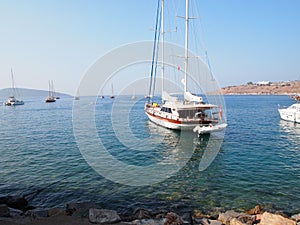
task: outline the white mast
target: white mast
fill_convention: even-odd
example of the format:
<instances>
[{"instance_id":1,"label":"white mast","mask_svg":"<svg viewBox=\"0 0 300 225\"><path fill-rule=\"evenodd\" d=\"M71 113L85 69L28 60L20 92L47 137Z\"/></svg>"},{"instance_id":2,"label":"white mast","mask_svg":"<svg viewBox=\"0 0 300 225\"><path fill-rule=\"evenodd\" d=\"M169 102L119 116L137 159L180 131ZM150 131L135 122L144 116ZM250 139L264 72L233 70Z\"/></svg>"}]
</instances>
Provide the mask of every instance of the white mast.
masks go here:
<instances>
[{"instance_id":1,"label":"white mast","mask_svg":"<svg viewBox=\"0 0 300 225\"><path fill-rule=\"evenodd\" d=\"M51 91L51 81L49 79L48 84L49 88L48 93L49 91L49 96L52 96Z\"/></svg>"},{"instance_id":2,"label":"white mast","mask_svg":"<svg viewBox=\"0 0 300 225\"><path fill-rule=\"evenodd\" d=\"M11 74L12 84L12 88L13 96L15 96L15 91L16 93L14 80L13 71L11 67L11 69Z\"/></svg>"},{"instance_id":3,"label":"white mast","mask_svg":"<svg viewBox=\"0 0 300 225\"><path fill-rule=\"evenodd\" d=\"M184 85L184 92L187 92L187 81L188 65L188 30L189 26L188 28L189 22L189 0L186 0L186 7L185 24L186 28L185 35L185 73L184 82L185 80Z\"/></svg>"},{"instance_id":4,"label":"white mast","mask_svg":"<svg viewBox=\"0 0 300 225\"><path fill-rule=\"evenodd\" d=\"M55 91L54 86L53 80L51 80L51 86L52 96L55 97L56 95Z\"/></svg>"},{"instance_id":5,"label":"white mast","mask_svg":"<svg viewBox=\"0 0 300 225\"><path fill-rule=\"evenodd\" d=\"M162 43L162 68L161 66L162 70L161 73L162 71L162 97L163 99L164 85L164 0L161 1L162 5L162 12L161 17L162 15L161 22L161 27Z\"/></svg>"}]
</instances>

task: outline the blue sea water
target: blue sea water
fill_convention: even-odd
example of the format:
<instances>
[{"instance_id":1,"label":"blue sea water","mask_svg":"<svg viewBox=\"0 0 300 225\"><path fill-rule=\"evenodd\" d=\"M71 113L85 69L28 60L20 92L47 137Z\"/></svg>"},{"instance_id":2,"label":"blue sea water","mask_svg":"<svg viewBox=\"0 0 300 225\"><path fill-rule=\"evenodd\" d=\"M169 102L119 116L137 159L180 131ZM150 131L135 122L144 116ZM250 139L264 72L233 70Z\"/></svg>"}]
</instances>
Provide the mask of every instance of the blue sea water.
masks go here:
<instances>
[{"instance_id":1,"label":"blue sea water","mask_svg":"<svg viewBox=\"0 0 300 225\"><path fill-rule=\"evenodd\" d=\"M37 99L30 99L21 107L2 107L0 114L0 195L26 195L30 200L30 204L40 207L62 207L69 202L79 202L94 201L104 208L115 209L121 213L130 212L138 206L154 210L167 209L183 212L195 209L212 209L216 207L239 209L248 209L258 204L292 213L300 213L300 125L280 120L277 109L278 105L290 105L294 101L286 96L225 96L228 126L220 152L210 166L204 171L198 171L199 162L206 148L209 137L193 137L190 142L180 146L180 133L154 126L147 119L143 111L144 99L139 100L132 108L128 117L119 117L127 121L133 136L138 139L142 138L148 141L136 147L144 147L143 151L132 151L118 139L111 114L114 100L108 98L100 99L95 103L92 98L90 103L95 105L95 121L99 137L110 154L119 160L131 165L146 166L175 154L179 160L184 160L180 152L174 152L174 149L186 150L192 148L194 152L188 162L178 172L156 184L142 186L144 179L154 174L142 174L136 179L136 183L141 182L140 186L133 186L116 183L100 175L87 163L78 146L73 131L72 98L63 98L54 103L47 104ZM123 96L125 105L132 101L130 97ZM146 151L152 145L156 147ZM130 140L128 144L136 144Z\"/></svg>"}]
</instances>

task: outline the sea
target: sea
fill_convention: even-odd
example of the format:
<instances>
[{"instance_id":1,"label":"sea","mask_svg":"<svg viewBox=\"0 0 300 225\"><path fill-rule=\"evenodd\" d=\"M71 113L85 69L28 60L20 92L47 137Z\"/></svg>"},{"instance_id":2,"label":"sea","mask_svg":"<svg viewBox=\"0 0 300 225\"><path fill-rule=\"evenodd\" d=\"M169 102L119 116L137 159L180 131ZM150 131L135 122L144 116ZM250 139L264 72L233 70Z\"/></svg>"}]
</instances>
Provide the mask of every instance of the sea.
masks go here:
<instances>
[{"instance_id":1,"label":"sea","mask_svg":"<svg viewBox=\"0 0 300 225\"><path fill-rule=\"evenodd\" d=\"M26 197L30 204L40 208L63 207L70 202L93 202L104 208L116 210L120 213L129 213L138 208L145 208L153 211L170 210L177 212L189 212L195 209L210 211L217 209L247 210L258 204L270 209L292 213L300 213L300 125L280 120L277 105L288 106L295 102L287 96L280 95L240 96L231 95L224 96L226 107L222 111L226 114L228 126L224 134L218 137L220 145L208 148L214 135L207 135L199 137L195 134L184 134L157 126L149 122L144 112L145 99L141 96L134 101L128 96L119 96L115 99L91 97L75 101L70 97L61 98L54 103L45 103L40 98L25 99L25 105L14 107L1 106L0 117L0 195L21 195ZM80 126L75 125L74 106L82 101L88 104L94 118L80 121L82 127L94 124L92 128L80 130ZM213 156L205 168L200 169L199 165L206 152L213 150ZM187 135L188 141L182 139Z\"/></svg>"}]
</instances>

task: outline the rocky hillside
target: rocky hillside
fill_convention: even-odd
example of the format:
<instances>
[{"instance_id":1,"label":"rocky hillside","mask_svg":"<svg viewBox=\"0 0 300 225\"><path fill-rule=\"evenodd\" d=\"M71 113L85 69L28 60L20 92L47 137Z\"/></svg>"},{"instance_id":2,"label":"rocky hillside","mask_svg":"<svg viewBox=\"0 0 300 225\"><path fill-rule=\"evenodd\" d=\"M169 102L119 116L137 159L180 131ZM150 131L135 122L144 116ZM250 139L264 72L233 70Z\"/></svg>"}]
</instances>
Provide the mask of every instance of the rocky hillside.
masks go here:
<instances>
[{"instance_id":1,"label":"rocky hillside","mask_svg":"<svg viewBox=\"0 0 300 225\"><path fill-rule=\"evenodd\" d=\"M296 80L298 81L278 82L269 82L262 84L258 83L254 84L250 81L248 84L236 86L230 86L222 88L221 91L223 94L232 95L277 95L292 94L296 94L296 93L300 94L300 80Z\"/></svg>"}]
</instances>

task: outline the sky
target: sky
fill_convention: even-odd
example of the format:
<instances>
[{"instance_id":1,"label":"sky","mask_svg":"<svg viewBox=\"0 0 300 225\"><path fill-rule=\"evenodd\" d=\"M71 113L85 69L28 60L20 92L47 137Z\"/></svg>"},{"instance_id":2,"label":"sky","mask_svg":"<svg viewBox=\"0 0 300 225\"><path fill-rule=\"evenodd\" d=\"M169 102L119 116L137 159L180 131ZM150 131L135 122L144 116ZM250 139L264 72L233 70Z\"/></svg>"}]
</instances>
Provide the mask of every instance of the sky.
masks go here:
<instances>
[{"instance_id":1,"label":"sky","mask_svg":"<svg viewBox=\"0 0 300 225\"><path fill-rule=\"evenodd\" d=\"M0 89L10 87L11 83L10 70L13 69L15 80L18 87L48 90L48 80L53 80L56 91L75 95L78 86L85 73L92 64L103 55L120 46L130 43L153 39L153 28L155 24L155 17L157 0L32 0L0 0ZM300 79L300 0L198 0L199 10L203 33L203 37L212 69L220 87L260 81L283 81ZM118 85L115 88L118 93Z\"/></svg>"}]
</instances>

